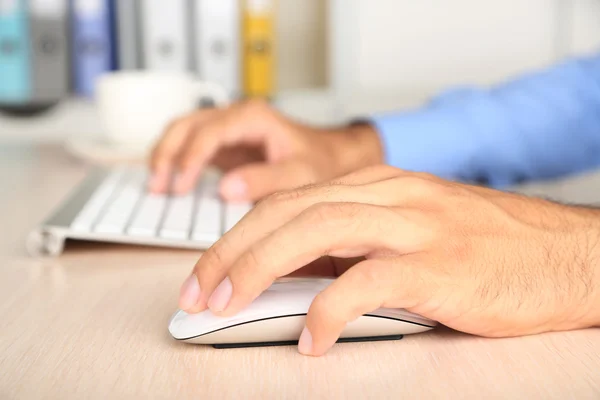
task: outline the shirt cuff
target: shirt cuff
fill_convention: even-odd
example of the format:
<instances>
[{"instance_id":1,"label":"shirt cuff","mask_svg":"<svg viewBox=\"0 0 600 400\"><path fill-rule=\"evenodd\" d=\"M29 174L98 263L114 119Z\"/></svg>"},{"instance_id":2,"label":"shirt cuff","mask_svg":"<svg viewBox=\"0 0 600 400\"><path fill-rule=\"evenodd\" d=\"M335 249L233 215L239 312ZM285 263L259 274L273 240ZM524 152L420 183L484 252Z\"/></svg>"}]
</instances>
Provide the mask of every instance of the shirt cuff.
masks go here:
<instances>
[{"instance_id":1,"label":"shirt cuff","mask_svg":"<svg viewBox=\"0 0 600 400\"><path fill-rule=\"evenodd\" d=\"M398 114L392 114L373 116L367 120L378 132L384 151L386 164L409 171L431 173L446 179L459 179L464 171L473 171L473 156L476 152L477 145L470 134L469 129L462 114L445 107L437 107L433 104L428 107Z\"/></svg>"}]
</instances>

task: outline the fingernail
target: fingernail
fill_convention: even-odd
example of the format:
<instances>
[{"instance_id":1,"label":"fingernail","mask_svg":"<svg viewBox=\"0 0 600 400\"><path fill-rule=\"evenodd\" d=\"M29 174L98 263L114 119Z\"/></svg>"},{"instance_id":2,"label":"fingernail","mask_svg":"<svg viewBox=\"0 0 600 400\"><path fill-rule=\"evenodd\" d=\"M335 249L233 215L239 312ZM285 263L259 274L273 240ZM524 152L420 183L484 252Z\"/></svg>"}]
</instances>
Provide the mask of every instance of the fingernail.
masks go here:
<instances>
[{"instance_id":1,"label":"fingernail","mask_svg":"<svg viewBox=\"0 0 600 400\"><path fill-rule=\"evenodd\" d=\"M232 284L230 279L227 276L219 285L215 290L209 299L208 306L212 311L219 312L223 311L227 306L231 298L232 294Z\"/></svg>"},{"instance_id":2,"label":"fingernail","mask_svg":"<svg viewBox=\"0 0 600 400\"><path fill-rule=\"evenodd\" d=\"M311 355L312 353L312 336L310 332L307 327L305 327L302 332L300 338L299 337L298 349L301 354L307 355Z\"/></svg>"},{"instance_id":3,"label":"fingernail","mask_svg":"<svg viewBox=\"0 0 600 400\"><path fill-rule=\"evenodd\" d=\"M201 290L196 276L192 273L186 280L181 287L179 305L180 309L186 310L192 307L197 304L200 298Z\"/></svg>"},{"instance_id":4,"label":"fingernail","mask_svg":"<svg viewBox=\"0 0 600 400\"><path fill-rule=\"evenodd\" d=\"M241 177L237 176L232 176L224 179L222 186L222 195L228 199L242 199L246 196L247 190L247 185L245 181Z\"/></svg>"}]
</instances>

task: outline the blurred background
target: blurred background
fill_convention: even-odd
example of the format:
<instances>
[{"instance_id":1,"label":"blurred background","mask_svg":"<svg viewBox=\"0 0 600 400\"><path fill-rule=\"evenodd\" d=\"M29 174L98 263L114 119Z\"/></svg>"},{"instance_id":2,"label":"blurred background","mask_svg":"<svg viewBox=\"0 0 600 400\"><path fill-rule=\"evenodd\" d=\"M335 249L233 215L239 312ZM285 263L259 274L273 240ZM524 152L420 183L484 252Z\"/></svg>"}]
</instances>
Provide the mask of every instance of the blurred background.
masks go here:
<instances>
[{"instance_id":1,"label":"blurred background","mask_svg":"<svg viewBox=\"0 0 600 400\"><path fill-rule=\"evenodd\" d=\"M201 79L216 81L227 87L233 98L265 97L290 116L315 124L334 124L362 114L416 106L441 91L461 85L490 85L557 62L567 57L588 53L600 47L600 1L592 0L455 0L451 1L419 0L104 0L0 0L0 108L0 140L63 140L75 137L102 135L103 126L95 105L94 83L101 74L122 70L184 70Z\"/></svg>"}]
</instances>

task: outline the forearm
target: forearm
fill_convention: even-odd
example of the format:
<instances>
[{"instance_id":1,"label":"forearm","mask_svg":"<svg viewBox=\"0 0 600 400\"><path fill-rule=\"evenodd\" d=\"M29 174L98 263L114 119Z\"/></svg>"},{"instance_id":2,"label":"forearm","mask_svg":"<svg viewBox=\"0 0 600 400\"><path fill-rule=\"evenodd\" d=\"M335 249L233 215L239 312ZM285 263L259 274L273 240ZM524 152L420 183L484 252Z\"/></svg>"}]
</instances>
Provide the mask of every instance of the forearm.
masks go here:
<instances>
[{"instance_id":1,"label":"forearm","mask_svg":"<svg viewBox=\"0 0 600 400\"><path fill-rule=\"evenodd\" d=\"M554 178L600 166L600 55L591 58L574 60L520 78L489 90L479 89L456 90L438 98L427 106L410 112L375 116L370 120L379 133L385 150L385 159L389 164L408 170L430 172L445 178L470 182L485 182L495 187L504 187L523 181Z\"/></svg>"}]
</instances>

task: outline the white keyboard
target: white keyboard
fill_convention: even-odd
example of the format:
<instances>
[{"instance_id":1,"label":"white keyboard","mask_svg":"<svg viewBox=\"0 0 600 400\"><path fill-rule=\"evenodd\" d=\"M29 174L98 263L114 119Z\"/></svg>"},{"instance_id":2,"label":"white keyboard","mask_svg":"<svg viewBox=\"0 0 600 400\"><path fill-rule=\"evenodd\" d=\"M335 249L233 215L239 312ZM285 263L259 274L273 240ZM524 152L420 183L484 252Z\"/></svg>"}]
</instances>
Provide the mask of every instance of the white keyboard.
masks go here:
<instances>
[{"instance_id":1,"label":"white keyboard","mask_svg":"<svg viewBox=\"0 0 600 400\"><path fill-rule=\"evenodd\" d=\"M99 171L89 177L53 216L29 237L28 247L32 253L58 254L62 251L65 239L97 240L102 241L204 249L210 246L237 223L253 206L249 203L226 203L218 195L219 174L207 173L192 192L184 196L156 195L146 191L148 174L144 168L120 168L109 171Z\"/></svg>"}]
</instances>

